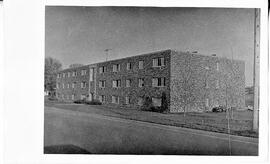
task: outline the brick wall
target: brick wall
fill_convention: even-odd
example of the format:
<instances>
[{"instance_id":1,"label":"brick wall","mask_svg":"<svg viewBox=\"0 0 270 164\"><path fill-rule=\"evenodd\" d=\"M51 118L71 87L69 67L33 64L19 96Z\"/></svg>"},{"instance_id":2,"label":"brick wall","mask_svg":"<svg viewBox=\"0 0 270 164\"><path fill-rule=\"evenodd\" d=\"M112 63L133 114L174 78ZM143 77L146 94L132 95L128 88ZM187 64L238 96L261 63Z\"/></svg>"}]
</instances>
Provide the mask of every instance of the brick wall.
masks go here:
<instances>
[{"instance_id":1,"label":"brick wall","mask_svg":"<svg viewBox=\"0 0 270 164\"><path fill-rule=\"evenodd\" d=\"M168 51L163 51L150 54L143 55L132 57L111 61L100 63L97 64L97 70L102 66L106 67L106 72L101 74L98 71L97 76L97 96L102 95L106 96L106 100L105 104L110 105L115 105L111 103L113 95L121 97L120 98L119 106L126 106L134 108L138 106L138 98L147 96L152 97L161 98L162 92L165 92L169 102L170 94L169 96L170 72L170 50L166 50ZM167 79L165 80L166 86L164 87L152 87L152 77L164 77ZM165 57L165 66L156 68L152 67L152 58ZM112 80L121 80L121 88L113 88ZM120 72L113 72L113 64L120 64ZM104 89L99 88L98 84L100 80L106 81L106 85ZM140 77L144 79L144 87L139 87L138 83ZM130 105L125 105L125 98L127 95L131 100ZM126 80L130 78L131 82L130 87L126 87ZM144 61L143 69L139 69L139 61ZM131 70L127 70L127 63L131 63Z\"/></svg>"},{"instance_id":2,"label":"brick wall","mask_svg":"<svg viewBox=\"0 0 270 164\"><path fill-rule=\"evenodd\" d=\"M211 110L215 106L222 105L233 106L239 108L244 107L244 102L245 72L245 65L243 61L232 61L228 59L201 55L181 52L172 51L171 60L171 79L170 92L171 96L170 109L171 112L196 111L202 111Z\"/></svg>"}]
</instances>

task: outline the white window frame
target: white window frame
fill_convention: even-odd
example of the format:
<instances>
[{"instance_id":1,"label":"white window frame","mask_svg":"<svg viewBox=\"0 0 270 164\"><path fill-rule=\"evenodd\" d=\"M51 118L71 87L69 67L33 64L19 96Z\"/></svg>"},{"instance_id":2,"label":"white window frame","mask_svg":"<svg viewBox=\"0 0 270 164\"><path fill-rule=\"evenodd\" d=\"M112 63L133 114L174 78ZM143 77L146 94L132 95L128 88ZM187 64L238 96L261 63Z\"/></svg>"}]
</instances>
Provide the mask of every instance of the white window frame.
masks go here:
<instances>
[{"instance_id":1,"label":"white window frame","mask_svg":"<svg viewBox=\"0 0 270 164\"><path fill-rule=\"evenodd\" d=\"M209 98L206 98L205 101L205 106L208 107L209 107Z\"/></svg>"},{"instance_id":2,"label":"white window frame","mask_svg":"<svg viewBox=\"0 0 270 164\"><path fill-rule=\"evenodd\" d=\"M82 82L81 83L81 88L86 88L86 82L84 81Z\"/></svg>"},{"instance_id":3,"label":"white window frame","mask_svg":"<svg viewBox=\"0 0 270 164\"><path fill-rule=\"evenodd\" d=\"M67 76L70 77L70 72L67 72Z\"/></svg>"},{"instance_id":4,"label":"white window frame","mask_svg":"<svg viewBox=\"0 0 270 164\"><path fill-rule=\"evenodd\" d=\"M139 78L138 81L138 86L140 87L144 87L144 78Z\"/></svg>"},{"instance_id":5,"label":"white window frame","mask_svg":"<svg viewBox=\"0 0 270 164\"><path fill-rule=\"evenodd\" d=\"M105 80L100 80L99 83L99 88L105 88L106 82Z\"/></svg>"},{"instance_id":6,"label":"white window frame","mask_svg":"<svg viewBox=\"0 0 270 164\"><path fill-rule=\"evenodd\" d=\"M130 104L131 100L129 96L126 96L125 99L125 104L128 105Z\"/></svg>"},{"instance_id":7,"label":"white window frame","mask_svg":"<svg viewBox=\"0 0 270 164\"><path fill-rule=\"evenodd\" d=\"M163 57L157 57L159 58L154 58L153 61L153 67L161 67L165 66L165 58Z\"/></svg>"},{"instance_id":8,"label":"white window frame","mask_svg":"<svg viewBox=\"0 0 270 164\"><path fill-rule=\"evenodd\" d=\"M112 87L115 88L120 88L121 86L121 80L119 79L117 80L113 80L112 83Z\"/></svg>"},{"instance_id":9,"label":"white window frame","mask_svg":"<svg viewBox=\"0 0 270 164\"><path fill-rule=\"evenodd\" d=\"M72 84L72 88L75 88L76 82L73 82Z\"/></svg>"},{"instance_id":10,"label":"white window frame","mask_svg":"<svg viewBox=\"0 0 270 164\"><path fill-rule=\"evenodd\" d=\"M62 88L64 89L65 88L65 84L63 82L62 84Z\"/></svg>"},{"instance_id":11,"label":"white window frame","mask_svg":"<svg viewBox=\"0 0 270 164\"><path fill-rule=\"evenodd\" d=\"M145 61L141 60L139 62L139 69L143 69L144 67L144 62Z\"/></svg>"},{"instance_id":12,"label":"white window frame","mask_svg":"<svg viewBox=\"0 0 270 164\"><path fill-rule=\"evenodd\" d=\"M67 83L67 87L69 90L70 85L71 84Z\"/></svg>"},{"instance_id":13,"label":"white window frame","mask_svg":"<svg viewBox=\"0 0 270 164\"><path fill-rule=\"evenodd\" d=\"M113 64L113 72L119 72L120 70L120 64Z\"/></svg>"},{"instance_id":14,"label":"white window frame","mask_svg":"<svg viewBox=\"0 0 270 164\"><path fill-rule=\"evenodd\" d=\"M100 68L99 66L99 73L102 74L100 73L105 73L105 66L101 66Z\"/></svg>"},{"instance_id":15,"label":"white window frame","mask_svg":"<svg viewBox=\"0 0 270 164\"><path fill-rule=\"evenodd\" d=\"M87 75L86 74L86 70L84 69L82 70L81 71L81 76Z\"/></svg>"},{"instance_id":16,"label":"white window frame","mask_svg":"<svg viewBox=\"0 0 270 164\"><path fill-rule=\"evenodd\" d=\"M131 79L126 79L126 85L127 89L129 87L131 87Z\"/></svg>"},{"instance_id":17,"label":"white window frame","mask_svg":"<svg viewBox=\"0 0 270 164\"><path fill-rule=\"evenodd\" d=\"M164 77L155 77L157 78L152 78L152 86L155 87L165 87L166 85L166 78Z\"/></svg>"},{"instance_id":18,"label":"white window frame","mask_svg":"<svg viewBox=\"0 0 270 164\"><path fill-rule=\"evenodd\" d=\"M119 96L117 96L113 95L112 98L112 103L115 104L119 104Z\"/></svg>"},{"instance_id":19,"label":"white window frame","mask_svg":"<svg viewBox=\"0 0 270 164\"><path fill-rule=\"evenodd\" d=\"M128 62L127 65L127 70L131 70L132 68L131 62Z\"/></svg>"}]
</instances>

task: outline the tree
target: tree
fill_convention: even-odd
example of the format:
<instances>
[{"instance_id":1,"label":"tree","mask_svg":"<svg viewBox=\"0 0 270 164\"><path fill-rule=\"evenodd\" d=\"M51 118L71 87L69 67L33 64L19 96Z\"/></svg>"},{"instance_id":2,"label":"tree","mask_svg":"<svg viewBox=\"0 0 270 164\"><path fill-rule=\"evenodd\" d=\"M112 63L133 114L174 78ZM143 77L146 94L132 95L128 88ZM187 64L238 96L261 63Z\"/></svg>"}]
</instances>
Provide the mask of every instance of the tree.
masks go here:
<instances>
[{"instance_id":1,"label":"tree","mask_svg":"<svg viewBox=\"0 0 270 164\"><path fill-rule=\"evenodd\" d=\"M74 63L76 64L72 64L68 67L71 68L75 68L83 66L83 64L82 64Z\"/></svg>"},{"instance_id":2,"label":"tree","mask_svg":"<svg viewBox=\"0 0 270 164\"><path fill-rule=\"evenodd\" d=\"M54 91L56 87L56 76L57 72L61 70L62 68L62 64L57 60L51 57L47 57L46 59L45 57L45 66L44 79L45 77L44 82L44 87L45 91L48 91L50 93L54 92Z\"/></svg>"}]
</instances>

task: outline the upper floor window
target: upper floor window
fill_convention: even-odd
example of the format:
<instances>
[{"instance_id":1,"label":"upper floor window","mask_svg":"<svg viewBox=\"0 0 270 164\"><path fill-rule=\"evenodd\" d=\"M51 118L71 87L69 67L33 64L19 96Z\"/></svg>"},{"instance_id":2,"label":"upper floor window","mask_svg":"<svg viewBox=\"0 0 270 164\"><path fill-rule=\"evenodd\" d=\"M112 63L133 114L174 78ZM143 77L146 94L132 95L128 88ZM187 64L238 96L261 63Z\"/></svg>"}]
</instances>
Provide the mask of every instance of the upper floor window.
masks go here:
<instances>
[{"instance_id":1,"label":"upper floor window","mask_svg":"<svg viewBox=\"0 0 270 164\"><path fill-rule=\"evenodd\" d=\"M120 70L120 64L114 64L113 67L113 72L119 72Z\"/></svg>"},{"instance_id":2,"label":"upper floor window","mask_svg":"<svg viewBox=\"0 0 270 164\"><path fill-rule=\"evenodd\" d=\"M129 61L127 64L127 70L131 70L132 69L131 64Z\"/></svg>"},{"instance_id":3,"label":"upper floor window","mask_svg":"<svg viewBox=\"0 0 270 164\"><path fill-rule=\"evenodd\" d=\"M117 88L121 87L121 80L113 80L113 88Z\"/></svg>"},{"instance_id":4,"label":"upper floor window","mask_svg":"<svg viewBox=\"0 0 270 164\"><path fill-rule=\"evenodd\" d=\"M143 87L144 85L144 79L143 78L139 78L139 87Z\"/></svg>"},{"instance_id":5,"label":"upper floor window","mask_svg":"<svg viewBox=\"0 0 270 164\"><path fill-rule=\"evenodd\" d=\"M72 74L72 76L77 76L77 72L75 71L73 71Z\"/></svg>"},{"instance_id":6,"label":"upper floor window","mask_svg":"<svg viewBox=\"0 0 270 164\"><path fill-rule=\"evenodd\" d=\"M131 81L132 80L128 79L126 81L126 87L130 87L131 85Z\"/></svg>"},{"instance_id":7,"label":"upper floor window","mask_svg":"<svg viewBox=\"0 0 270 164\"><path fill-rule=\"evenodd\" d=\"M154 58L153 61L153 67L157 67L164 66L165 65L164 58L165 57L161 57L159 58Z\"/></svg>"},{"instance_id":8,"label":"upper floor window","mask_svg":"<svg viewBox=\"0 0 270 164\"><path fill-rule=\"evenodd\" d=\"M57 75L57 78L60 78L61 76L59 72Z\"/></svg>"},{"instance_id":9,"label":"upper floor window","mask_svg":"<svg viewBox=\"0 0 270 164\"><path fill-rule=\"evenodd\" d=\"M70 86L69 82L68 84L67 82L67 88L71 87Z\"/></svg>"},{"instance_id":10,"label":"upper floor window","mask_svg":"<svg viewBox=\"0 0 270 164\"><path fill-rule=\"evenodd\" d=\"M105 71L105 66L101 66L100 68L99 66L99 73L104 73Z\"/></svg>"},{"instance_id":11,"label":"upper floor window","mask_svg":"<svg viewBox=\"0 0 270 164\"><path fill-rule=\"evenodd\" d=\"M86 75L86 70L81 70L81 75L83 75L81 76Z\"/></svg>"},{"instance_id":12,"label":"upper floor window","mask_svg":"<svg viewBox=\"0 0 270 164\"><path fill-rule=\"evenodd\" d=\"M81 82L81 88L86 88L86 82Z\"/></svg>"},{"instance_id":13,"label":"upper floor window","mask_svg":"<svg viewBox=\"0 0 270 164\"><path fill-rule=\"evenodd\" d=\"M59 89L60 83L57 83L56 88Z\"/></svg>"},{"instance_id":14,"label":"upper floor window","mask_svg":"<svg viewBox=\"0 0 270 164\"><path fill-rule=\"evenodd\" d=\"M217 61L216 66L216 70L219 71L219 63Z\"/></svg>"},{"instance_id":15,"label":"upper floor window","mask_svg":"<svg viewBox=\"0 0 270 164\"><path fill-rule=\"evenodd\" d=\"M94 77L94 69L92 68L90 68L90 72L89 75L90 73L89 77L90 75L90 81L93 81Z\"/></svg>"},{"instance_id":16,"label":"upper floor window","mask_svg":"<svg viewBox=\"0 0 270 164\"><path fill-rule=\"evenodd\" d=\"M73 82L72 84L72 88L75 88L76 82Z\"/></svg>"},{"instance_id":17,"label":"upper floor window","mask_svg":"<svg viewBox=\"0 0 270 164\"><path fill-rule=\"evenodd\" d=\"M62 88L65 88L65 84L63 82L62 84Z\"/></svg>"},{"instance_id":18,"label":"upper floor window","mask_svg":"<svg viewBox=\"0 0 270 164\"><path fill-rule=\"evenodd\" d=\"M139 60L139 69L143 69L143 64L145 63L141 60L140 62Z\"/></svg>"},{"instance_id":19,"label":"upper floor window","mask_svg":"<svg viewBox=\"0 0 270 164\"><path fill-rule=\"evenodd\" d=\"M70 72L69 73L68 71L67 76L70 77Z\"/></svg>"},{"instance_id":20,"label":"upper floor window","mask_svg":"<svg viewBox=\"0 0 270 164\"><path fill-rule=\"evenodd\" d=\"M155 87L160 87L165 86L165 78L163 77L161 78L152 78L152 86Z\"/></svg>"},{"instance_id":21,"label":"upper floor window","mask_svg":"<svg viewBox=\"0 0 270 164\"><path fill-rule=\"evenodd\" d=\"M63 76L64 79L65 77L65 73L64 72L62 76Z\"/></svg>"},{"instance_id":22,"label":"upper floor window","mask_svg":"<svg viewBox=\"0 0 270 164\"><path fill-rule=\"evenodd\" d=\"M105 80L101 80L100 82L99 80L99 88L105 88Z\"/></svg>"},{"instance_id":23,"label":"upper floor window","mask_svg":"<svg viewBox=\"0 0 270 164\"><path fill-rule=\"evenodd\" d=\"M205 87L208 88L209 88L209 84L207 80L205 82Z\"/></svg>"}]
</instances>

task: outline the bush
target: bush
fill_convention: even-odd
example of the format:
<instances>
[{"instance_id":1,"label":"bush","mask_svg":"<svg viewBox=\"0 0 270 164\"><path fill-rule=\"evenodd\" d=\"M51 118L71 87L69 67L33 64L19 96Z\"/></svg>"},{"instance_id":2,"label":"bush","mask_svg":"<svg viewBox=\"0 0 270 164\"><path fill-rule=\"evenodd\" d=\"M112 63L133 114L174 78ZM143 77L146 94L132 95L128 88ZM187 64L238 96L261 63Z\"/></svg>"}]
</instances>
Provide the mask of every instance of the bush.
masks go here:
<instances>
[{"instance_id":1,"label":"bush","mask_svg":"<svg viewBox=\"0 0 270 164\"><path fill-rule=\"evenodd\" d=\"M146 96L144 100L143 104L141 108L141 110L146 111L152 111L153 106L152 101L152 99L148 96Z\"/></svg>"},{"instance_id":2,"label":"bush","mask_svg":"<svg viewBox=\"0 0 270 164\"><path fill-rule=\"evenodd\" d=\"M94 105L101 105L102 103L97 100L95 100L89 101L84 99L82 100L76 100L73 102L77 104L81 104Z\"/></svg>"},{"instance_id":3,"label":"bush","mask_svg":"<svg viewBox=\"0 0 270 164\"><path fill-rule=\"evenodd\" d=\"M52 96L48 97L48 100L53 101L57 101L59 100L55 97L50 97Z\"/></svg>"}]
</instances>

